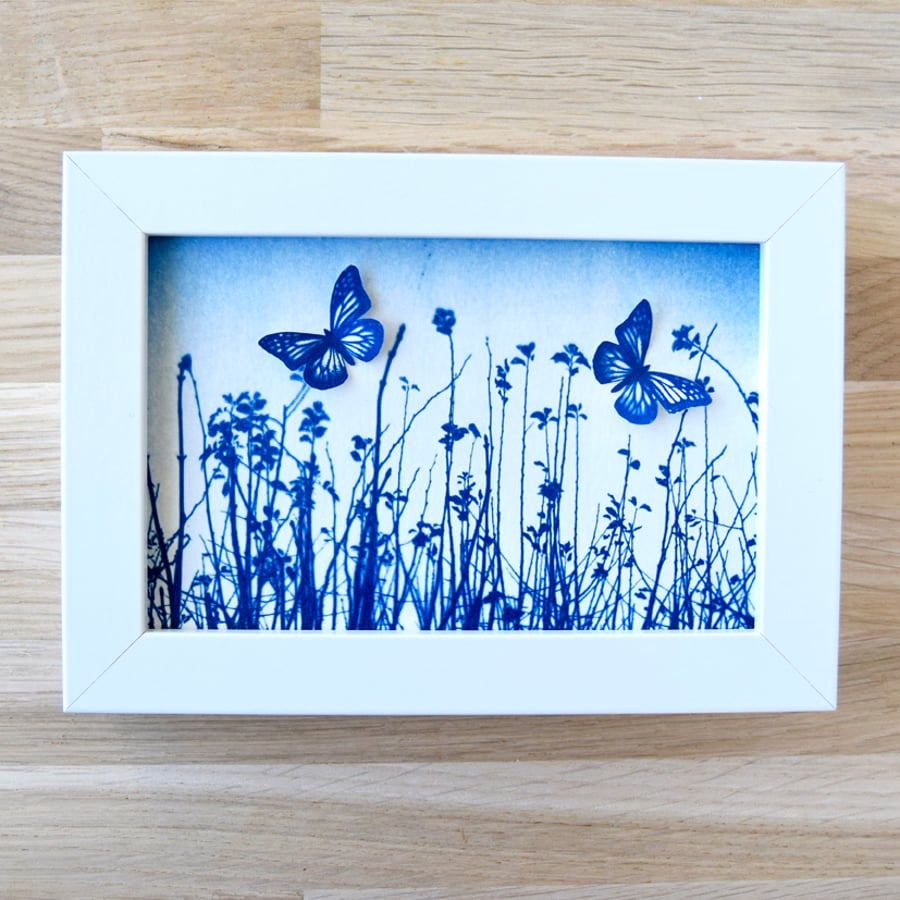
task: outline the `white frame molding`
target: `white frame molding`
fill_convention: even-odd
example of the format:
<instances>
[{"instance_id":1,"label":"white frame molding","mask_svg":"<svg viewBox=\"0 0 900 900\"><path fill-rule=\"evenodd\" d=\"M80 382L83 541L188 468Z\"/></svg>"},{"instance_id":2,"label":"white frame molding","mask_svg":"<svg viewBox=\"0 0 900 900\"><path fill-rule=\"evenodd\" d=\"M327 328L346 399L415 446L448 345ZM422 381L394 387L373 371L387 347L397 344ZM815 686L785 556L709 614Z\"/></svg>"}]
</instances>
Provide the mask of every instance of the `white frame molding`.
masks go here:
<instances>
[{"instance_id":1,"label":"white frame molding","mask_svg":"<svg viewBox=\"0 0 900 900\"><path fill-rule=\"evenodd\" d=\"M522 714L734 712L832 709L836 706L841 502L844 259L844 165L828 163L461 155L71 152L63 157L63 707L70 712L329 714ZM746 632L417 634L411 633L146 632L146 273L147 235L406 236L741 242L760 244L762 265L759 598L756 630ZM803 388L815 371L815 398Z\"/></svg>"}]
</instances>

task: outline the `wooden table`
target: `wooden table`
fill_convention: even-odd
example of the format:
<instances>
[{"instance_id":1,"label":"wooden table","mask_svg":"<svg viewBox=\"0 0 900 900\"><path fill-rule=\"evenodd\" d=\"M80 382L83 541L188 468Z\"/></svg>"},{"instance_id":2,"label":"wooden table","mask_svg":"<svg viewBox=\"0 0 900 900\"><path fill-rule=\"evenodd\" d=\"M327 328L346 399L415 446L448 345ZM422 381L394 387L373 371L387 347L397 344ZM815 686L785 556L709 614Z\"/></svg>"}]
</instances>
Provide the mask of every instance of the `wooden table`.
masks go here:
<instances>
[{"instance_id":1,"label":"wooden table","mask_svg":"<svg viewBox=\"0 0 900 900\"><path fill-rule=\"evenodd\" d=\"M900 896L900 464L900 9L892 2L746 2L596 5L564 2L225 2L3 0L0 17L0 897L300 896L310 898L854 896ZM60 711L59 592L59 153L67 148L211 148L547 152L846 160L848 167L846 434L840 706L834 714L616 718L230 719L63 716Z\"/></svg>"}]
</instances>

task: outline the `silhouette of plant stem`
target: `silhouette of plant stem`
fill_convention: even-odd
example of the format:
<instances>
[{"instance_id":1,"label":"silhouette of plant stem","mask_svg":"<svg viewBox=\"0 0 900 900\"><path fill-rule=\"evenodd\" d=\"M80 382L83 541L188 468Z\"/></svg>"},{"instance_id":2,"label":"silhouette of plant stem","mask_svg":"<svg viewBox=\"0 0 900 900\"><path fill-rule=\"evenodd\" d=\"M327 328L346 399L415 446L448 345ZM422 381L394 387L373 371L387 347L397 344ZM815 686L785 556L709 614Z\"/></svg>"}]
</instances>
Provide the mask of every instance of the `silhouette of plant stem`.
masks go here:
<instances>
[{"instance_id":1,"label":"silhouette of plant stem","mask_svg":"<svg viewBox=\"0 0 900 900\"><path fill-rule=\"evenodd\" d=\"M181 547L184 540L186 519L185 504L185 462L186 458L184 442L184 413L183 400L185 373L191 369L191 355L184 355L179 362L177 378L177 419L178 441L177 467L178 501L178 517L177 546ZM181 622L181 604L183 577L183 553L179 550L175 556L172 590L170 596L170 627L177 628Z\"/></svg>"},{"instance_id":2,"label":"silhouette of plant stem","mask_svg":"<svg viewBox=\"0 0 900 900\"><path fill-rule=\"evenodd\" d=\"M379 539L378 510L383 486L381 468L381 454L383 403L384 392L389 372L405 332L405 325L401 323L392 347L388 354L379 384L376 405L375 439L372 454L371 494L365 510L362 533L360 538L359 555L354 575L350 628L355 629L372 629L376 627L375 612L376 593L379 586L377 576L379 561ZM384 476L385 483L390 472Z\"/></svg>"},{"instance_id":3,"label":"silhouette of plant stem","mask_svg":"<svg viewBox=\"0 0 900 900\"><path fill-rule=\"evenodd\" d=\"M147 482L150 510L150 534L148 538L151 559L148 568L148 627L152 630L155 626L155 613L159 615L161 627L177 628L179 623L171 617L171 599L175 591L175 584L169 552L169 543L165 537L158 510L158 489L152 479L150 464L148 457L147 470ZM161 574L164 583L160 588L160 603L156 604L156 587ZM153 562L154 550L159 559L158 564Z\"/></svg>"},{"instance_id":4,"label":"silhouette of plant stem","mask_svg":"<svg viewBox=\"0 0 900 900\"><path fill-rule=\"evenodd\" d=\"M517 345L520 355L512 359L512 364L522 365L525 370L523 394L520 454L519 487L519 534L518 579L517 606L515 620L515 628L520 629L522 625L527 577L525 569L525 480L526 458L526 438L529 427L528 420L529 398L528 400L530 368L534 355L535 343Z\"/></svg>"}]
</instances>

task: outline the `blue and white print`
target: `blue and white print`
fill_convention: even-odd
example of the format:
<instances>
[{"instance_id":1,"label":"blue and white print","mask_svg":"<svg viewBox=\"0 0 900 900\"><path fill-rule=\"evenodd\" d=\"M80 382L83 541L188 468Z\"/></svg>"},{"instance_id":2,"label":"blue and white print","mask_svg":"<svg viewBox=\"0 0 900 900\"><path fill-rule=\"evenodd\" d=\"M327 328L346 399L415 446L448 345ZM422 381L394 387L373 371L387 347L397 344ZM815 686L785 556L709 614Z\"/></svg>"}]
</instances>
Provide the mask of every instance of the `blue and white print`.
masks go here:
<instances>
[{"instance_id":1,"label":"blue and white print","mask_svg":"<svg viewBox=\"0 0 900 900\"><path fill-rule=\"evenodd\" d=\"M757 492L760 260L758 245L453 239L149 238L148 356L148 568L146 625L152 629L463 631L574 631L752 629L756 620Z\"/></svg>"}]
</instances>

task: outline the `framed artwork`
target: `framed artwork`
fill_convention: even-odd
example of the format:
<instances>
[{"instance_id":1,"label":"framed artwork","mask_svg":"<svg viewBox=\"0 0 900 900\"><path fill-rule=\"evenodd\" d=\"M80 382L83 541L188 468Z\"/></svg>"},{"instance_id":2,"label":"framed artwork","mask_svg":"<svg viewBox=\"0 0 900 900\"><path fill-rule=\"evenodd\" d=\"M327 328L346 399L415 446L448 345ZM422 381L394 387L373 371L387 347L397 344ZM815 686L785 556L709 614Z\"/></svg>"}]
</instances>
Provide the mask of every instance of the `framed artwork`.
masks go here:
<instances>
[{"instance_id":1,"label":"framed artwork","mask_svg":"<svg viewBox=\"0 0 900 900\"><path fill-rule=\"evenodd\" d=\"M832 163L365 154L74 153L64 156L63 259L63 428L64 708L69 711L314 714L541 714L831 709L836 704L843 373L844 168Z\"/></svg>"}]
</instances>

